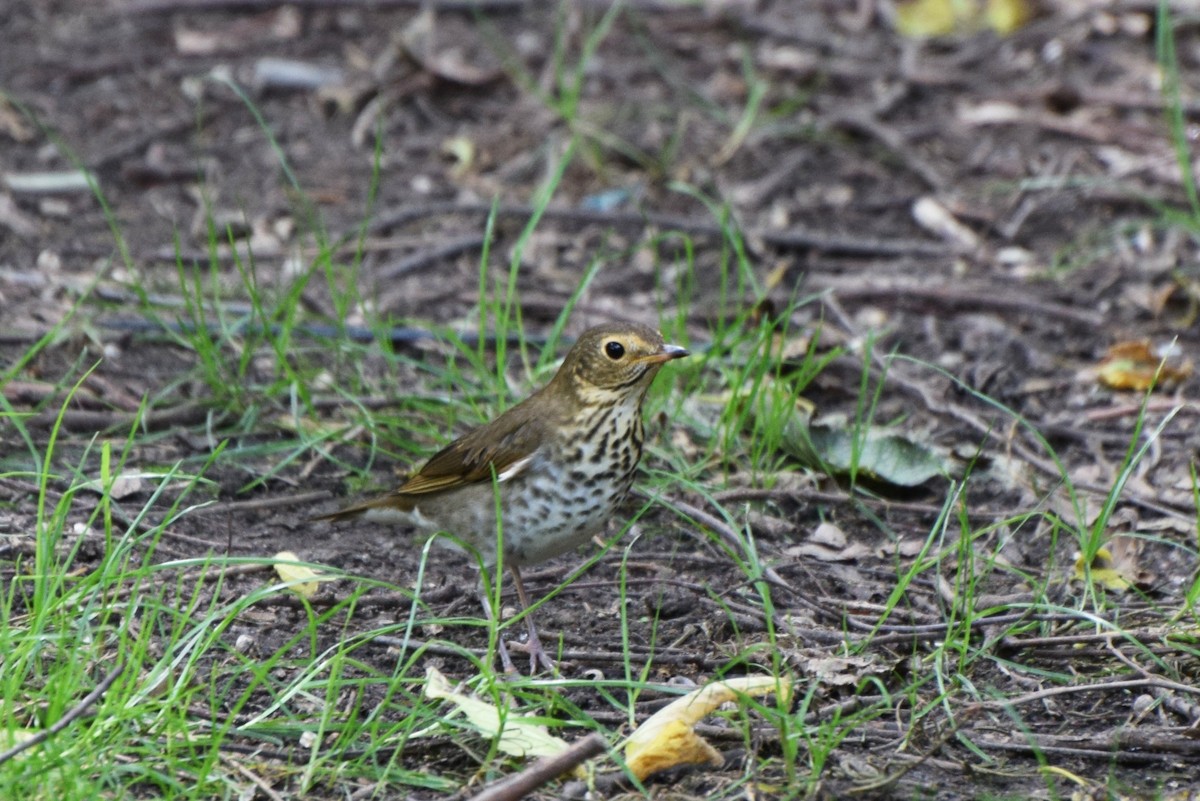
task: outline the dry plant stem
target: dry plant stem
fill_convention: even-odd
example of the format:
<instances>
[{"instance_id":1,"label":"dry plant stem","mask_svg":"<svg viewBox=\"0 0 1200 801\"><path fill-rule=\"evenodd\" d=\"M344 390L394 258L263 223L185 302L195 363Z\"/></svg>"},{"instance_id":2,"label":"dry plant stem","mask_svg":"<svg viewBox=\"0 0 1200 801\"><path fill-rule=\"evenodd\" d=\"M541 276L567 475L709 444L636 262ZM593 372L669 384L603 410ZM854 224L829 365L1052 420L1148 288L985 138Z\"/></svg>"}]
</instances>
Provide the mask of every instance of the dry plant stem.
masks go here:
<instances>
[{"instance_id":1,"label":"dry plant stem","mask_svg":"<svg viewBox=\"0 0 1200 801\"><path fill-rule=\"evenodd\" d=\"M329 489L309 492L267 497L243 501L235 501L218 503L199 508L191 511L190 515L207 515L220 512L231 513L240 513L248 511L258 511L284 507L294 508L325 500L334 496Z\"/></svg>"},{"instance_id":2,"label":"dry plant stem","mask_svg":"<svg viewBox=\"0 0 1200 801\"><path fill-rule=\"evenodd\" d=\"M1184 412L1193 414L1200 413L1200 403L1186 401L1176 398L1164 398L1152 400L1144 404L1122 404L1110 407L1091 410L1085 413L1084 418L1089 422L1099 422L1129 416L1135 416L1142 413L1163 413L1170 412L1178 408L1180 412Z\"/></svg>"},{"instance_id":3,"label":"dry plant stem","mask_svg":"<svg viewBox=\"0 0 1200 801\"><path fill-rule=\"evenodd\" d=\"M527 0L290 0L288 4L301 8L318 9L338 9L358 6L364 9L409 8L414 9L427 8L440 11L491 11L518 10L524 6ZM161 14L180 12L196 13L234 11L269 11L283 4L278 0L133 0L119 5L117 10L128 15Z\"/></svg>"},{"instance_id":4,"label":"dry plant stem","mask_svg":"<svg viewBox=\"0 0 1200 801\"><path fill-rule=\"evenodd\" d=\"M555 756L540 759L526 769L515 775L491 785L472 797L471 801L518 801L544 785L586 761L605 752L608 745L598 733L592 733Z\"/></svg>"},{"instance_id":5,"label":"dry plant stem","mask_svg":"<svg viewBox=\"0 0 1200 801\"><path fill-rule=\"evenodd\" d=\"M874 240L868 238L831 235L790 228L785 231L747 231L748 237L779 248L806 249L849 255L894 257L904 255L930 257L950 255L953 250L938 242L900 239ZM634 212L605 212L550 206L542 212L543 219L618 227L643 228L649 226L694 235L721 237L725 232L722 226L707 219L695 219L661 214ZM379 213L370 226L370 232L375 233L428 217L461 214L483 215L492 213L493 205L486 203L462 203L447 202L408 206ZM527 217L533 214L532 206L507 204L495 208L496 214L505 217Z\"/></svg>"},{"instance_id":6,"label":"dry plant stem","mask_svg":"<svg viewBox=\"0 0 1200 801\"><path fill-rule=\"evenodd\" d=\"M380 284L400 278L444 258L450 257L481 248L487 241L481 236L469 236L441 244L437 247L410 255L384 266L377 272L376 279ZM380 308L389 308L388 304L380 303Z\"/></svg>"},{"instance_id":7,"label":"dry plant stem","mask_svg":"<svg viewBox=\"0 0 1200 801\"><path fill-rule=\"evenodd\" d=\"M1200 752L1200 746L1193 741L1177 737L1165 738L1150 738L1141 736L1136 732L1127 732L1109 739L1097 738L1082 739L1076 735L1065 737L1056 737L1044 735L1026 735L1029 741L1021 743L1009 741L999 742L981 738L974 741L981 747L992 750L1076 757L1108 763L1116 762L1130 764L1195 762ZM1071 746L1057 745L1066 742Z\"/></svg>"},{"instance_id":8,"label":"dry plant stem","mask_svg":"<svg viewBox=\"0 0 1200 801\"><path fill-rule=\"evenodd\" d=\"M1017 706L1042 700L1046 698L1085 692L1108 691L1149 687L1174 690L1180 692L1200 695L1200 687L1195 687L1153 676L1137 679L1066 686L1050 688L1011 698L982 702L981 706L993 709L1002 709L1006 707Z\"/></svg>"},{"instance_id":9,"label":"dry plant stem","mask_svg":"<svg viewBox=\"0 0 1200 801\"><path fill-rule=\"evenodd\" d=\"M206 422L210 416L219 419L225 415L201 403L184 403L177 406L159 410L149 410L139 418L136 414L122 411L95 410L70 408L61 414L61 426L70 431L93 432L116 428L128 429L138 422L150 430L159 430L189 426ZM47 409L32 418L28 424L48 428L58 423L59 409Z\"/></svg>"},{"instance_id":10,"label":"dry plant stem","mask_svg":"<svg viewBox=\"0 0 1200 801\"><path fill-rule=\"evenodd\" d=\"M870 135L879 141L915 175L925 182L929 188L937 190L945 188L949 182L936 168L915 154L915 149L900 132L882 122L874 113L861 109L841 113L824 121L832 127L846 128Z\"/></svg>"},{"instance_id":11,"label":"dry plant stem","mask_svg":"<svg viewBox=\"0 0 1200 801\"><path fill-rule=\"evenodd\" d=\"M935 287L895 282L870 286L826 275L811 282L812 288L830 290L839 301L886 301L899 304L920 303L936 308L944 313L984 310L1011 313L1032 314L1075 322L1093 328L1100 328L1106 323L1100 314L1066 305L1040 300L1033 294L1015 287L998 287L994 285Z\"/></svg>"},{"instance_id":12,"label":"dry plant stem","mask_svg":"<svg viewBox=\"0 0 1200 801\"><path fill-rule=\"evenodd\" d=\"M69 710L57 721L49 727L40 731L29 739L16 745L0 754L0 765L22 753L47 740L63 730L82 715L107 692L124 671L124 664L118 664L96 687L75 706Z\"/></svg>"},{"instance_id":13,"label":"dry plant stem","mask_svg":"<svg viewBox=\"0 0 1200 801\"><path fill-rule=\"evenodd\" d=\"M410 649L422 649L435 655L464 658L469 654L481 660L487 656L486 650L453 646L412 638L405 640L384 635L375 637L371 641L374 645L401 650ZM728 660L710 658L697 654L680 650L670 652L659 650L652 653L654 663L679 667L697 667L707 670L717 670L728 666ZM578 650L563 650L559 655L563 662L624 664L630 656L622 651L594 651ZM644 649L638 649L637 653L642 654Z\"/></svg>"}]
</instances>

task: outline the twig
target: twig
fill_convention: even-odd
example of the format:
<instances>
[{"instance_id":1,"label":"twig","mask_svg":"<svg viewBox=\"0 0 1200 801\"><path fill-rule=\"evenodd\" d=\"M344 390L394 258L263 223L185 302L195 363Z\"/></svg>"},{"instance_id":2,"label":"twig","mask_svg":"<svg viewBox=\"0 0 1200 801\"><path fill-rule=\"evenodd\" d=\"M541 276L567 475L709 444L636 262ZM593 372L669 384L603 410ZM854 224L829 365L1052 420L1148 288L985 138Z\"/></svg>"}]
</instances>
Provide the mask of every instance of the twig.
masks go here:
<instances>
[{"instance_id":1,"label":"twig","mask_svg":"<svg viewBox=\"0 0 1200 801\"><path fill-rule=\"evenodd\" d=\"M119 4L117 11L129 15L159 14L181 12L263 11L287 4L301 8L326 9L353 8L375 9L404 8L415 9L429 7L441 11L489 11L520 10L527 5L528 0L136 0Z\"/></svg>"},{"instance_id":2,"label":"twig","mask_svg":"<svg viewBox=\"0 0 1200 801\"><path fill-rule=\"evenodd\" d=\"M831 276L811 281L812 288L832 290L840 300L886 302L890 305L903 305L905 301L925 303L946 314L983 310L1067 320L1095 329L1102 328L1106 322L1102 314L1068 305L1043 300L1031 293L1010 285L997 283L959 284L953 287L920 285L902 282L877 282L868 286L859 281L846 281Z\"/></svg>"},{"instance_id":3,"label":"twig","mask_svg":"<svg viewBox=\"0 0 1200 801\"><path fill-rule=\"evenodd\" d=\"M299 508L314 502L324 500L333 496L329 490L319 490L310 492L288 495L274 496L242 501L221 502L192 510L191 515L206 515L216 513L244 513L248 511L259 511L283 507Z\"/></svg>"},{"instance_id":4,"label":"twig","mask_svg":"<svg viewBox=\"0 0 1200 801\"><path fill-rule=\"evenodd\" d=\"M374 279L382 283L397 279L437 261L481 248L487 242L484 236L472 235L447 242L435 247L409 255L379 269Z\"/></svg>"},{"instance_id":5,"label":"twig","mask_svg":"<svg viewBox=\"0 0 1200 801\"><path fill-rule=\"evenodd\" d=\"M608 749L605 741L598 733L592 733L572 745L567 749L554 756L542 758L521 772L485 788L479 793L472 797L472 801L516 801L525 797L545 784L589 759L603 753Z\"/></svg>"},{"instance_id":6,"label":"twig","mask_svg":"<svg viewBox=\"0 0 1200 801\"><path fill-rule=\"evenodd\" d=\"M7 762L23 752L45 741L63 730L82 715L107 692L124 671L124 664L118 664L97 686L74 707L64 714L61 718L48 728L41 731L29 739L16 745L0 754L0 764Z\"/></svg>"},{"instance_id":7,"label":"twig","mask_svg":"<svg viewBox=\"0 0 1200 801\"><path fill-rule=\"evenodd\" d=\"M815 250L831 254L866 256L949 256L953 251L942 243L924 240L874 239L858 236L838 236L792 228L783 231L757 230L746 232L753 238L775 247ZM541 213L544 219L623 228L641 228L649 226L700 236L723 237L726 233L726 227L709 220L638 211L605 212L579 208L550 206ZM369 224L370 233L377 233L425 218L457 214L484 215L492 213L494 207L488 202L440 202L403 207L381 213ZM519 204L503 204L495 207L495 214L504 217L529 217L535 212L531 206Z\"/></svg>"},{"instance_id":8,"label":"twig","mask_svg":"<svg viewBox=\"0 0 1200 801\"><path fill-rule=\"evenodd\" d=\"M1158 677L1150 677L1136 679L1073 685L1049 688L1019 696L983 702L983 706L996 709L1018 706L1051 697L1083 692L1106 691L1151 687L1174 690L1178 692L1200 694L1200 687L1193 687Z\"/></svg>"}]
</instances>

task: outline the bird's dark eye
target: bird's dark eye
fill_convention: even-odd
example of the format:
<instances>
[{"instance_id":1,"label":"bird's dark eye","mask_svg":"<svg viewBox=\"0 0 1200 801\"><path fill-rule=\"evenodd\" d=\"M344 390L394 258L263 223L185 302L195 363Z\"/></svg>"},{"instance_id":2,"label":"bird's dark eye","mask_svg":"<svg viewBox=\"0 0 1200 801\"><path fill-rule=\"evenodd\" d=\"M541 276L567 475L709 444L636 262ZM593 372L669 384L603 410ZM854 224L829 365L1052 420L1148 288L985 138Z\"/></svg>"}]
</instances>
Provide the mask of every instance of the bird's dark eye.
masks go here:
<instances>
[{"instance_id":1,"label":"bird's dark eye","mask_svg":"<svg viewBox=\"0 0 1200 801\"><path fill-rule=\"evenodd\" d=\"M625 354L625 348L620 342L614 341L610 341L605 344L605 352L608 357L614 361L622 358Z\"/></svg>"}]
</instances>

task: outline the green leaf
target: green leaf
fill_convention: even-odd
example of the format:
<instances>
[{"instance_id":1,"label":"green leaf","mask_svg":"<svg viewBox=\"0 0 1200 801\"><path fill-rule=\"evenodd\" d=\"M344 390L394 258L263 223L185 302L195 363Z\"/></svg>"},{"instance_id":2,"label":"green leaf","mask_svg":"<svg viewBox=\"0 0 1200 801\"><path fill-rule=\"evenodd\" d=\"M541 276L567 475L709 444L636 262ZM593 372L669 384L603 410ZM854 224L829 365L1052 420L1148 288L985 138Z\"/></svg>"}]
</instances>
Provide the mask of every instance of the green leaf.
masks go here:
<instances>
[{"instance_id":1,"label":"green leaf","mask_svg":"<svg viewBox=\"0 0 1200 801\"><path fill-rule=\"evenodd\" d=\"M857 474L900 487L915 487L948 472L946 460L932 448L892 431L872 427L861 433L847 427L828 424L811 424L803 415L796 415L789 423L782 439L784 449L804 465L832 474L846 474L857 468Z\"/></svg>"}]
</instances>

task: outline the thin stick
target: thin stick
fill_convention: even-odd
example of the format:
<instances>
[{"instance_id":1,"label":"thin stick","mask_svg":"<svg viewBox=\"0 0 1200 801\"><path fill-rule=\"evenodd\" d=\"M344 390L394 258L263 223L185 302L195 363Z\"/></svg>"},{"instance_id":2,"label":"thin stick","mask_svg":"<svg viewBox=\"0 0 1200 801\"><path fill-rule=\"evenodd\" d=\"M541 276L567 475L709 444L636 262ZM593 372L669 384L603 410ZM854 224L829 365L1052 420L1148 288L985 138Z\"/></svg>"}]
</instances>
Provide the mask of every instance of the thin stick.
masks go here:
<instances>
[{"instance_id":1,"label":"thin stick","mask_svg":"<svg viewBox=\"0 0 1200 801\"><path fill-rule=\"evenodd\" d=\"M473 797L470 801L516 801L528 795L545 784L586 761L605 752L608 748L605 741L598 733L592 733L572 745L567 749L554 756L542 758L521 772L487 787Z\"/></svg>"}]
</instances>

